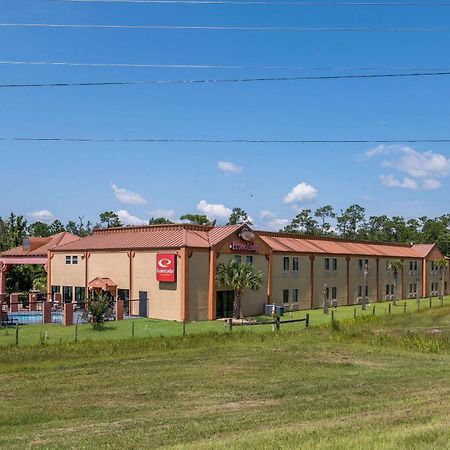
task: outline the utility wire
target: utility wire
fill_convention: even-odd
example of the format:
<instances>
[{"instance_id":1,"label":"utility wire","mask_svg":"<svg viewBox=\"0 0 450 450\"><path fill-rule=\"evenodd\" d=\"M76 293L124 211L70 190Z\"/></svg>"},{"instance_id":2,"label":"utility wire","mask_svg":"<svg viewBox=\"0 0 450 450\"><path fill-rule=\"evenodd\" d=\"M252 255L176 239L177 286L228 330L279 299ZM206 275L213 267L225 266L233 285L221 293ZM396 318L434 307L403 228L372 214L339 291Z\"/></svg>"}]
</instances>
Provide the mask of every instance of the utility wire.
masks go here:
<instances>
[{"instance_id":1,"label":"utility wire","mask_svg":"<svg viewBox=\"0 0 450 450\"><path fill-rule=\"evenodd\" d=\"M343 27L274 27L258 26L254 27L248 26L200 26L178 25L142 25L86 24L36 23L0 23L0 27L7 28L41 28L64 29L118 29L141 30L193 30L197 31L201 30L210 31L261 31L284 32L380 32L450 32L450 28L446 27Z\"/></svg>"},{"instance_id":2,"label":"utility wire","mask_svg":"<svg viewBox=\"0 0 450 450\"><path fill-rule=\"evenodd\" d=\"M370 139L232 139L210 138L108 138L89 138L67 137L8 137L0 136L0 141L44 142L63 142L86 143L197 143L218 144L222 143L231 144L235 143L268 144L297 144L301 143L308 144L390 144L433 143L450 143L450 138L446 139Z\"/></svg>"},{"instance_id":3,"label":"utility wire","mask_svg":"<svg viewBox=\"0 0 450 450\"><path fill-rule=\"evenodd\" d=\"M341 71L345 70L352 71L377 71L381 70L402 71L450 71L450 68L431 68L409 67L399 67L395 68L383 67L354 67L350 66L336 67L331 66L317 67L281 66L265 66L243 65L224 65L202 64L169 64L109 63L99 63L44 61L22 61L0 60L0 65L51 66L87 67L128 68L172 69L205 69L248 70L271 70L294 71Z\"/></svg>"},{"instance_id":4,"label":"utility wire","mask_svg":"<svg viewBox=\"0 0 450 450\"><path fill-rule=\"evenodd\" d=\"M408 2L404 3L400 2L322 2L278 1L239 1L225 0L221 1L197 0L50 0L55 2L68 3L131 3L154 4L197 5L205 5L216 6L225 5L248 6L285 6L308 7L449 7L450 3L424 2Z\"/></svg>"},{"instance_id":5,"label":"utility wire","mask_svg":"<svg viewBox=\"0 0 450 450\"><path fill-rule=\"evenodd\" d=\"M450 75L450 70L443 72L409 73L372 74L350 75L310 76L286 77L271 77L249 78L221 79L176 80L152 80L130 81L70 82L48 83L16 83L0 84L0 88L24 88L47 87L78 87L101 86L147 85L155 84L159 85L166 84L208 84L231 83L254 82L285 81L329 80L352 79L366 79L408 77L423 77L446 76Z\"/></svg>"}]
</instances>

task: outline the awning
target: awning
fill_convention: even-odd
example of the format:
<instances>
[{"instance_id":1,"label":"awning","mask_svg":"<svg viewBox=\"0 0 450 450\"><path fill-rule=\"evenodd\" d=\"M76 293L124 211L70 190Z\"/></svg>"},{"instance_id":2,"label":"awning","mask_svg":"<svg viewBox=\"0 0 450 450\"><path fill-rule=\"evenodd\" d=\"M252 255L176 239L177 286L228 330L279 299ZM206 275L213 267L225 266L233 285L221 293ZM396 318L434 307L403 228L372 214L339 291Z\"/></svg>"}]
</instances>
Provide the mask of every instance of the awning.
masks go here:
<instances>
[{"instance_id":1,"label":"awning","mask_svg":"<svg viewBox=\"0 0 450 450\"><path fill-rule=\"evenodd\" d=\"M117 284L114 282L109 278L105 278L95 277L87 286L91 289L101 289L104 291L109 291L114 290L117 288Z\"/></svg>"}]
</instances>

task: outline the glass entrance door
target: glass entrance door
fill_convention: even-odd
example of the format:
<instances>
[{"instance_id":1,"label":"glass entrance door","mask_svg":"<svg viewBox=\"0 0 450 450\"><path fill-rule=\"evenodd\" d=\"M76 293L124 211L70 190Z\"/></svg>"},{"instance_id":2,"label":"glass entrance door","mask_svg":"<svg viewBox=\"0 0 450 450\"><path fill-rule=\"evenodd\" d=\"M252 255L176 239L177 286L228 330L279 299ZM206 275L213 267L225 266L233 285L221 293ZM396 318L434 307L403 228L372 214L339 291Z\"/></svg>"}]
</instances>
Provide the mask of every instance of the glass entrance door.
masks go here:
<instances>
[{"instance_id":1,"label":"glass entrance door","mask_svg":"<svg viewBox=\"0 0 450 450\"><path fill-rule=\"evenodd\" d=\"M216 294L216 318L229 318L233 316L233 307L234 291L218 291Z\"/></svg>"}]
</instances>

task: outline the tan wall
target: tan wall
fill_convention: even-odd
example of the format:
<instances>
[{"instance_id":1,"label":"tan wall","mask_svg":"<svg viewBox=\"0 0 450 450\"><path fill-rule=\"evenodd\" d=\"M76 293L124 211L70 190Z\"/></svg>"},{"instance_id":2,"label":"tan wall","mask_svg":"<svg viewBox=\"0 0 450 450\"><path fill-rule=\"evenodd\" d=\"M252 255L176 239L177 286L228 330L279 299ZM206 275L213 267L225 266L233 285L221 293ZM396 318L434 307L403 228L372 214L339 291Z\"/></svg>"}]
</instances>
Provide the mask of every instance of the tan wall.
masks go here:
<instances>
[{"instance_id":1,"label":"tan wall","mask_svg":"<svg viewBox=\"0 0 450 450\"><path fill-rule=\"evenodd\" d=\"M426 260L426 272L427 276L426 291L426 295L428 296L432 295L431 292L431 284L432 282L436 283L437 281L438 285L438 296L440 293L442 282L442 275L441 275L439 270L431 271L432 261L428 260L427 262ZM446 280L448 282L448 266L446 269L445 267L444 284ZM447 287L447 292L448 290L448 285ZM435 295L437 294L432 294Z\"/></svg>"},{"instance_id":2,"label":"tan wall","mask_svg":"<svg viewBox=\"0 0 450 450\"><path fill-rule=\"evenodd\" d=\"M364 270L365 260L368 260L368 297L366 297L366 301L371 302L377 302L377 263L376 258L364 257L351 257L349 263L349 304L357 304L362 301L358 301L359 295L359 286L362 286L362 294L365 294L364 279ZM359 265L359 260L362 258L363 270L360 270Z\"/></svg>"},{"instance_id":3,"label":"tan wall","mask_svg":"<svg viewBox=\"0 0 450 450\"><path fill-rule=\"evenodd\" d=\"M129 260L127 252L102 252L97 253L91 252L88 261L88 283L97 277L104 277L109 278L116 283L118 289L129 289Z\"/></svg>"},{"instance_id":4,"label":"tan wall","mask_svg":"<svg viewBox=\"0 0 450 450\"><path fill-rule=\"evenodd\" d=\"M74 252L69 254L54 253L51 262L51 285L57 286L61 286L85 287L85 267L86 261L83 259L84 253L78 253ZM66 255L78 255L78 265L69 264L65 265Z\"/></svg>"},{"instance_id":5,"label":"tan wall","mask_svg":"<svg viewBox=\"0 0 450 450\"><path fill-rule=\"evenodd\" d=\"M309 256L290 254L281 255L275 254L272 258L272 302L278 305L283 305L289 310L290 308L299 309L309 309L310 305L310 300L311 290L310 285L311 265ZM298 272L292 270L292 257L299 257L299 268ZM283 259L285 256L290 258L290 271L284 272ZM289 290L289 304L283 304L283 290ZM299 301L294 304L293 297L293 289L299 289Z\"/></svg>"},{"instance_id":6,"label":"tan wall","mask_svg":"<svg viewBox=\"0 0 450 450\"><path fill-rule=\"evenodd\" d=\"M268 262L264 255L253 255L253 266L256 271L261 271L264 277L263 286L257 290L245 289L243 292L241 310L242 315L256 315L264 313L264 305L267 304ZM221 263L226 264L235 257L233 254L222 254L216 259L216 266ZM216 290L219 291L230 290L226 287L220 287L216 285ZM246 254L241 254L244 263Z\"/></svg>"},{"instance_id":7,"label":"tan wall","mask_svg":"<svg viewBox=\"0 0 450 450\"><path fill-rule=\"evenodd\" d=\"M208 302L209 280L209 252L193 252L191 257L188 260L188 319L192 321L204 320L208 320Z\"/></svg>"},{"instance_id":8,"label":"tan wall","mask_svg":"<svg viewBox=\"0 0 450 450\"><path fill-rule=\"evenodd\" d=\"M314 300L313 302L314 308L319 308L323 307L323 300L324 296L323 294L325 282L330 290L330 302L331 300L331 295L332 287L337 287L337 297L338 305L345 305L347 300L346 293L346 258L341 256L341 257L330 256L330 268L332 265L332 259L337 257L337 271L332 270L326 271L324 267L324 260L329 256L316 256L314 262Z\"/></svg>"},{"instance_id":9,"label":"tan wall","mask_svg":"<svg viewBox=\"0 0 450 450\"><path fill-rule=\"evenodd\" d=\"M419 297L423 296L422 295L422 260L405 259L403 269L404 270L403 277L403 287L402 296L399 295L399 299L415 298L416 296L414 289L414 284L417 284L417 289ZM414 270L410 271L410 261L417 261L417 271ZM413 290L413 294L410 296L410 284L412 284Z\"/></svg>"},{"instance_id":10,"label":"tan wall","mask_svg":"<svg viewBox=\"0 0 450 450\"><path fill-rule=\"evenodd\" d=\"M131 296L132 299L139 299L139 291L143 291L147 292L149 303L148 309L149 317L167 320L181 320L180 289L181 266L179 257L177 257L177 283L161 283L156 280L156 254L159 252L136 252L133 261L133 286Z\"/></svg>"}]
</instances>

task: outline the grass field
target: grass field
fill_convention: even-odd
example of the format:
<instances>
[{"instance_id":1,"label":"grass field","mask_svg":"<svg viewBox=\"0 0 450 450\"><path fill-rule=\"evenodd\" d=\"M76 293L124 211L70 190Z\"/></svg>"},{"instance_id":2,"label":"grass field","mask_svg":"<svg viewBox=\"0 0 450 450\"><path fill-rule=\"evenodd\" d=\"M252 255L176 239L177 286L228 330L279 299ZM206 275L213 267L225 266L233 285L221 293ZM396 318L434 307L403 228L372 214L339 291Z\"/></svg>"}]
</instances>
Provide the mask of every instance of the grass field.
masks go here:
<instances>
[{"instance_id":1,"label":"grass field","mask_svg":"<svg viewBox=\"0 0 450 450\"><path fill-rule=\"evenodd\" d=\"M169 337L182 335L182 324L178 322L149 319L135 319L118 322L107 322L102 332L93 330L90 324L79 324L77 334L77 341L118 340L131 339L133 323L135 339L162 336ZM75 332L74 327L65 327L60 324L53 324L43 325L34 324L20 326L19 335L19 346L39 345L43 336L46 344L57 344L69 342L73 342L75 338ZM375 314L383 316L388 314L388 303L376 303L368 306L366 311L362 311L360 306L338 307L334 316L339 320L354 318L355 309L358 317L372 315L375 306ZM219 333L227 333L227 329L222 322L203 321L203 322L186 323L186 331L188 335L214 332ZM287 312L281 320L304 318L307 312L310 316L310 323L313 326L327 324L331 321L331 308L328 315L324 315L321 309L309 311L296 311L292 313ZM0 329L0 346L15 345L15 331L12 327L8 329ZM404 314L403 306L406 301L408 312L417 311L417 304L415 300L398 301L398 307L391 306L391 315ZM267 333L272 329L268 326L262 327L252 327L250 332L259 333ZM281 325L286 330L304 329L304 324L297 323L289 325ZM421 311L430 307L429 299L422 299L420 305ZM438 298L433 298L431 304L433 308L440 307L441 303ZM260 316L256 318L263 321L273 320L269 317ZM450 305L450 297L445 297L444 305ZM233 332L242 332L242 327L235 327ZM245 332L249 332L248 326Z\"/></svg>"},{"instance_id":2,"label":"grass field","mask_svg":"<svg viewBox=\"0 0 450 450\"><path fill-rule=\"evenodd\" d=\"M255 331L266 327L251 327L229 334L219 325L220 332L192 334L186 337L162 337L135 339L88 341L29 347L4 346L0 353L0 447L11 449L38 448L152 449L261 448L380 449L450 449L450 306L413 312L361 317L357 320L340 318L336 325L319 327L285 326L279 333ZM117 336L120 331L116 330L108 336Z\"/></svg>"}]
</instances>

